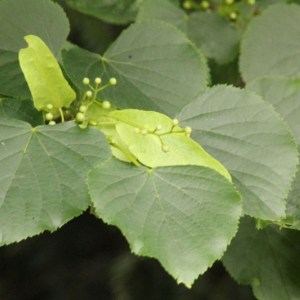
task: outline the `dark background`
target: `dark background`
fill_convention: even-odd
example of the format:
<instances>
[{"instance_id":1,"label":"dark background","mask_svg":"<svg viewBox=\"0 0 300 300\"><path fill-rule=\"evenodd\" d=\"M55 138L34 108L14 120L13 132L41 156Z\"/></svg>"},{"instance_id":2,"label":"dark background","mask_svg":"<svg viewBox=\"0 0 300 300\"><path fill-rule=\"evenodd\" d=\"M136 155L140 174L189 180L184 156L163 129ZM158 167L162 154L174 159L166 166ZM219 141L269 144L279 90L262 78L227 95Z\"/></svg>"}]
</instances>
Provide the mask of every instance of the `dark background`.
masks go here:
<instances>
[{"instance_id":1,"label":"dark background","mask_svg":"<svg viewBox=\"0 0 300 300\"><path fill-rule=\"evenodd\" d=\"M207 272L196 281L191 290L177 284L164 270L156 260L149 258L138 257L130 253L127 242L117 228L105 224L100 220L89 214L85 213L54 233L46 233L15 244L0 248L0 300L7 300L91 300L95 299L138 300L196 300L253 300L251 289L237 284L231 279L224 269L221 263L217 263Z\"/></svg>"}]
</instances>

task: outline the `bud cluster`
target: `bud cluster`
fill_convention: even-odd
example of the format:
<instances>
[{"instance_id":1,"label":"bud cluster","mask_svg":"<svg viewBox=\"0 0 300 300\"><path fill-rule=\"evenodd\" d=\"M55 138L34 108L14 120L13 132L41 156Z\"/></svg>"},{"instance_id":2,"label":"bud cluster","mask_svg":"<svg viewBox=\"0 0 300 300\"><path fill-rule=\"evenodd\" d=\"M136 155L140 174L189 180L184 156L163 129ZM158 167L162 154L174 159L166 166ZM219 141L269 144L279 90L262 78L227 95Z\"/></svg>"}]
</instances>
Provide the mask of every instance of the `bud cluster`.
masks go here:
<instances>
[{"instance_id":1,"label":"bud cluster","mask_svg":"<svg viewBox=\"0 0 300 300\"><path fill-rule=\"evenodd\" d=\"M84 94L76 114L76 121L81 124L80 125L81 128L85 128L88 124L94 125L98 124L97 123L90 121L88 122L86 115L87 112L89 108L93 103L97 103L101 105L103 109L107 109L107 110L111 108L111 104L109 101L105 100L100 100L98 99L99 95L99 93L110 86L113 86L117 84L117 82L116 78L112 77L109 80L105 85L102 85L102 80L100 77L96 77L91 85L91 81L89 77L84 77L82 81L83 85L85 85L89 87L89 88Z\"/></svg>"},{"instance_id":2,"label":"bud cluster","mask_svg":"<svg viewBox=\"0 0 300 300\"><path fill-rule=\"evenodd\" d=\"M256 4L256 0L223 0L219 1L213 0L184 0L182 5L184 9L188 11L193 10L202 10L211 12L215 12L220 15L227 17L230 21L234 22L237 21L239 15L244 13L244 9L243 2L250 6L254 6ZM254 9L253 12L254 15Z\"/></svg>"}]
</instances>

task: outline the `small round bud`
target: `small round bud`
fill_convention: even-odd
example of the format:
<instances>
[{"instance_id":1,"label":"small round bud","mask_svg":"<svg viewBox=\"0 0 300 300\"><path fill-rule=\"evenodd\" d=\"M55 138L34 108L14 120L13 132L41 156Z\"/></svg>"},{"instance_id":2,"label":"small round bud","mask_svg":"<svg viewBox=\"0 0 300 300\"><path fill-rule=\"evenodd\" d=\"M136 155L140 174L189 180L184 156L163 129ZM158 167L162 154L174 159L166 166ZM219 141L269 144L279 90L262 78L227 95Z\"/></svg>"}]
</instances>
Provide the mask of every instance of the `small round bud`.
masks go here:
<instances>
[{"instance_id":1,"label":"small round bud","mask_svg":"<svg viewBox=\"0 0 300 300\"><path fill-rule=\"evenodd\" d=\"M209 8L210 7L210 3L207 1L202 1L201 4L202 9L206 9L205 10Z\"/></svg>"},{"instance_id":2,"label":"small round bud","mask_svg":"<svg viewBox=\"0 0 300 300\"><path fill-rule=\"evenodd\" d=\"M144 134L144 136L148 134L148 131L146 129L142 129L141 132L143 136Z\"/></svg>"},{"instance_id":3,"label":"small round bud","mask_svg":"<svg viewBox=\"0 0 300 300\"><path fill-rule=\"evenodd\" d=\"M177 119L173 119L172 122L174 126L177 126L179 124L179 120Z\"/></svg>"},{"instance_id":4,"label":"small round bud","mask_svg":"<svg viewBox=\"0 0 300 300\"><path fill-rule=\"evenodd\" d=\"M46 107L48 110L52 110L53 109L53 105L51 104L47 104Z\"/></svg>"},{"instance_id":5,"label":"small round bud","mask_svg":"<svg viewBox=\"0 0 300 300\"><path fill-rule=\"evenodd\" d=\"M192 131L192 128L189 126L187 126L187 128L186 126L184 130L187 135L190 135Z\"/></svg>"},{"instance_id":6,"label":"small round bud","mask_svg":"<svg viewBox=\"0 0 300 300\"><path fill-rule=\"evenodd\" d=\"M46 112L45 119L49 121L53 120L53 116L54 117L52 113L47 113Z\"/></svg>"},{"instance_id":7,"label":"small round bud","mask_svg":"<svg viewBox=\"0 0 300 300\"><path fill-rule=\"evenodd\" d=\"M254 0L247 0L247 3L250 5L255 5L256 1Z\"/></svg>"},{"instance_id":8,"label":"small round bud","mask_svg":"<svg viewBox=\"0 0 300 300\"><path fill-rule=\"evenodd\" d=\"M92 97L93 94L92 91L89 90L89 92L88 90L85 94L87 98L88 96L88 98Z\"/></svg>"},{"instance_id":9,"label":"small round bud","mask_svg":"<svg viewBox=\"0 0 300 300\"><path fill-rule=\"evenodd\" d=\"M106 109L110 109L111 107L111 103L108 101L103 101L102 104L102 108Z\"/></svg>"},{"instance_id":10,"label":"small round bud","mask_svg":"<svg viewBox=\"0 0 300 300\"><path fill-rule=\"evenodd\" d=\"M157 132L158 131L162 130L162 126L161 125L157 125L156 128Z\"/></svg>"},{"instance_id":11,"label":"small round bud","mask_svg":"<svg viewBox=\"0 0 300 300\"><path fill-rule=\"evenodd\" d=\"M190 1L185 1L183 4L183 8L187 10L188 10L192 9L192 5Z\"/></svg>"},{"instance_id":12,"label":"small round bud","mask_svg":"<svg viewBox=\"0 0 300 300\"><path fill-rule=\"evenodd\" d=\"M84 122L85 120L85 116L82 112L78 112L76 115L76 120L79 122Z\"/></svg>"},{"instance_id":13,"label":"small round bud","mask_svg":"<svg viewBox=\"0 0 300 300\"><path fill-rule=\"evenodd\" d=\"M236 20L237 18L237 13L233 11L233 13L232 11L229 15L229 18L232 20Z\"/></svg>"},{"instance_id":14,"label":"small round bud","mask_svg":"<svg viewBox=\"0 0 300 300\"><path fill-rule=\"evenodd\" d=\"M113 77L109 79L109 83L112 85L116 85L117 83L117 82L116 78Z\"/></svg>"},{"instance_id":15,"label":"small round bud","mask_svg":"<svg viewBox=\"0 0 300 300\"><path fill-rule=\"evenodd\" d=\"M51 121L47 124L52 126L57 124L56 123L56 122L52 120L53 121Z\"/></svg>"},{"instance_id":16,"label":"small round bud","mask_svg":"<svg viewBox=\"0 0 300 300\"><path fill-rule=\"evenodd\" d=\"M140 129L136 127L135 129L134 127L134 132L138 134L139 132L140 134Z\"/></svg>"},{"instance_id":17,"label":"small round bud","mask_svg":"<svg viewBox=\"0 0 300 300\"><path fill-rule=\"evenodd\" d=\"M96 77L98 78L95 78L95 84L99 85L100 83L101 85L102 79L100 77Z\"/></svg>"},{"instance_id":18,"label":"small round bud","mask_svg":"<svg viewBox=\"0 0 300 300\"><path fill-rule=\"evenodd\" d=\"M87 111L87 106L83 105L81 105L80 104L79 111L83 113Z\"/></svg>"},{"instance_id":19,"label":"small round bud","mask_svg":"<svg viewBox=\"0 0 300 300\"><path fill-rule=\"evenodd\" d=\"M228 5L232 5L234 2L234 0L225 0L225 3Z\"/></svg>"},{"instance_id":20,"label":"small round bud","mask_svg":"<svg viewBox=\"0 0 300 300\"><path fill-rule=\"evenodd\" d=\"M88 85L90 82L89 78L85 77L84 77L82 82L83 82L84 85Z\"/></svg>"},{"instance_id":21,"label":"small round bud","mask_svg":"<svg viewBox=\"0 0 300 300\"><path fill-rule=\"evenodd\" d=\"M169 152L170 150L170 146L164 144L163 146L162 144L162 150L165 152Z\"/></svg>"}]
</instances>

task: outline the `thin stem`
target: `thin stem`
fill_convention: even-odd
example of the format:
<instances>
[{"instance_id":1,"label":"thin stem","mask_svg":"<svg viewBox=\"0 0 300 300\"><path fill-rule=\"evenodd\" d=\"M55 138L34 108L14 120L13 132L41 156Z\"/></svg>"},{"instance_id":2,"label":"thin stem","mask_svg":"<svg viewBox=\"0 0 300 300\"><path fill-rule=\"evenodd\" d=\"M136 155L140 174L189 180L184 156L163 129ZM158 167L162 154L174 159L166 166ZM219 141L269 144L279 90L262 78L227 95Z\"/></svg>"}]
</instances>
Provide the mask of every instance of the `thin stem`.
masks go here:
<instances>
[{"instance_id":1,"label":"thin stem","mask_svg":"<svg viewBox=\"0 0 300 300\"><path fill-rule=\"evenodd\" d=\"M64 116L62 109L63 108L59 108L59 110L61 118L62 123L66 122L65 121Z\"/></svg>"}]
</instances>

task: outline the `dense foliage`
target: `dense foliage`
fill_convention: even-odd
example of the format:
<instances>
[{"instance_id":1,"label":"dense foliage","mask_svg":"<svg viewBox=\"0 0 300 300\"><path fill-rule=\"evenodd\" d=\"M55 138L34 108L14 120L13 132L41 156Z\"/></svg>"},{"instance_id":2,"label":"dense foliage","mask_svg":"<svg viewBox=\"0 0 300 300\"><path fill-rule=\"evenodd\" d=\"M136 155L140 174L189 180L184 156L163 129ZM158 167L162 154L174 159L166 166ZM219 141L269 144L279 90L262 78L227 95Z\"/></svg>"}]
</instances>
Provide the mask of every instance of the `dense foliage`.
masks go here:
<instances>
[{"instance_id":1,"label":"dense foliage","mask_svg":"<svg viewBox=\"0 0 300 300\"><path fill-rule=\"evenodd\" d=\"M117 226L126 238L134 254L156 258L169 274L188 287L216 261L220 259L228 271L239 283L251 285L257 299L287 300L300 298L300 216L298 158L298 145L300 141L299 113L300 75L299 51L300 45L300 8L296 1L274 0L223 1L169 0L116 1L70 0L55 3L50 0L0 0L0 246L17 242L45 231L54 231L88 209L105 223ZM76 28L82 24L71 19L71 35L67 18L61 6L101 20L103 29L118 23L121 33L116 37L101 30L77 37L78 46L71 42ZM93 43L97 38L101 46L96 53Z\"/></svg>"}]
</instances>

